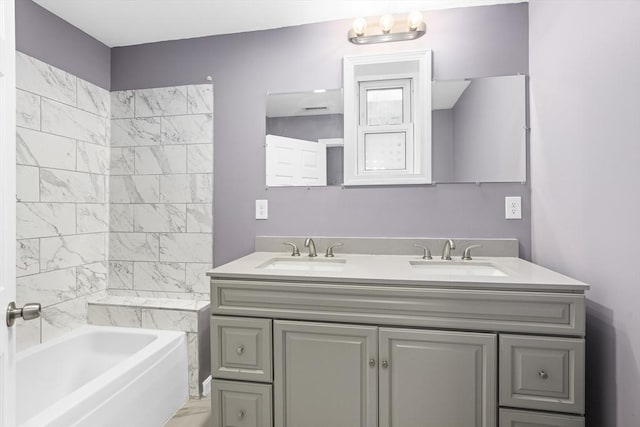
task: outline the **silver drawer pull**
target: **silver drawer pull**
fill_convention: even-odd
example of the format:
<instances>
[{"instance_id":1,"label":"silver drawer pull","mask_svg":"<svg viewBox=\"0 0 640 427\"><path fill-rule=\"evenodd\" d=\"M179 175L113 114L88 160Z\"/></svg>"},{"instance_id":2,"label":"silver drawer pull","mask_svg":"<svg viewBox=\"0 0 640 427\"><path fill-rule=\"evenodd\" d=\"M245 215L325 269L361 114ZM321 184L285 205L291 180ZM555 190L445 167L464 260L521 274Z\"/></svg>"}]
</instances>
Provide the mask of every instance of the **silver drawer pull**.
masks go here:
<instances>
[{"instance_id":1,"label":"silver drawer pull","mask_svg":"<svg viewBox=\"0 0 640 427\"><path fill-rule=\"evenodd\" d=\"M383 360L381 363L382 368L386 369L387 367L388 369L389 364L390 363L386 360Z\"/></svg>"},{"instance_id":2,"label":"silver drawer pull","mask_svg":"<svg viewBox=\"0 0 640 427\"><path fill-rule=\"evenodd\" d=\"M369 361L369 366L371 367L375 367L376 363L375 359L371 358Z\"/></svg>"},{"instance_id":3,"label":"silver drawer pull","mask_svg":"<svg viewBox=\"0 0 640 427\"><path fill-rule=\"evenodd\" d=\"M547 379L548 378L548 374L543 370L540 370L538 373L539 377L543 379Z\"/></svg>"},{"instance_id":4,"label":"silver drawer pull","mask_svg":"<svg viewBox=\"0 0 640 427\"><path fill-rule=\"evenodd\" d=\"M245 415L245 411L244 410L240 410L238 413L238 416L237 416L239 420L242 420L243 419Z\"/></svg>"},{"instance_id":5,"label":"silver drawer pull","mask_svg":"<svg viewBox=\"0 0 640 427\"><path fill-rule=\"evenodd\" d=\"M236 354L238 355L242 355L244 353L245 349L244 345L241 345L236 348Z\"/></svg>"}]
</instances>

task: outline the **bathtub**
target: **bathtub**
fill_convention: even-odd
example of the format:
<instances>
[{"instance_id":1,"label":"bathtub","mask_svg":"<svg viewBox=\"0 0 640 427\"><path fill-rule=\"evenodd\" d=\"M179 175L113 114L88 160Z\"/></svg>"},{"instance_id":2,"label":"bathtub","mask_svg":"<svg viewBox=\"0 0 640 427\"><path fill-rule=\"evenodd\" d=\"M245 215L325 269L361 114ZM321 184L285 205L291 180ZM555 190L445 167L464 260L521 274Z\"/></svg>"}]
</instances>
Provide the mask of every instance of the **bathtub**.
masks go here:
<instances>
[{"instance_id":1,"label":"bathtub","mask_svg":"<svg viewBox=\"0 0 640 427\"><path fill-rule=\"evenodd\" d=\"M128 426L145 427L161 427L188 398L187 342L185 333L181 332L113 327L85 326L62 337L26 350L17 355L17 414L19 427L69 427L73 426L100 427Z\"/></svg>"}]
</instances>

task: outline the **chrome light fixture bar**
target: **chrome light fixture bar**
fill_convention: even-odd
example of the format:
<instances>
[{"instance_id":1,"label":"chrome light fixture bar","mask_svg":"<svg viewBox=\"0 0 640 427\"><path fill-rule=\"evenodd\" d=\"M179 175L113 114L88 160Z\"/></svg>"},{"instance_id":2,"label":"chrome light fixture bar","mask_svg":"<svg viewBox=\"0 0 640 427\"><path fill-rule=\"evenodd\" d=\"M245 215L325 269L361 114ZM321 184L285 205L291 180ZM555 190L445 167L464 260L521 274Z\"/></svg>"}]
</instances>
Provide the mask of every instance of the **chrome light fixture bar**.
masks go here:
<instances>
[{"instance_id":1,"label":"chrome light fixture bar","mask_svg":"<svg viewBox=\"0 0 640 427\"><path fill-rule=\"evenodd\" d=\"M367 34L367 21L363 18L358 18L354 20L353 25L348 34L348 38L350 42L358 45L413 40L422 37L426 32L426 25L422 20L422 15L418 12L411 12L407 19L407 25L408 31L400 32L392 32L394 20L392 15L383 15L380 19L380 29L381 33L377 34Z\"/></svg>"}]
</instances>

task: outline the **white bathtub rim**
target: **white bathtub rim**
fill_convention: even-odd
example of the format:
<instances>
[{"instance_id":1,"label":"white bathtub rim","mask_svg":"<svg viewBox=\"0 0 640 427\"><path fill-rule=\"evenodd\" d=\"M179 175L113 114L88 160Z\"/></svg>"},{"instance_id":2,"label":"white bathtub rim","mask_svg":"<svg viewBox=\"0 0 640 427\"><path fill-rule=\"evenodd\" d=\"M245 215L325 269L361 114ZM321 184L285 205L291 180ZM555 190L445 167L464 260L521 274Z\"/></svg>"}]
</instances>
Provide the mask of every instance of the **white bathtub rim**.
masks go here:
<instances>
[{"instance_id":1,"label":"white bathtub rim","mask_svg":"<svg viewBox=\"0 0 640 427\"><path fill-rule=\"evenodd\" d=\"M16 362L33 354L47 349L77 336L84 335L94 331L121 332L125 331L128 333L140 335L153 335L159 338L163 336L181 335L181 331L172 331L153 329L123 327L109 326L83 325L60 336L46 342L35 345L21 351L16 354Z\"/></svg>"},{"instance_id":2,"label":"white bathtub rim","mask_svg":"<svg viewBox=\"0 0 640 427\"><path fill-rule=\"evenodd\" d=\"M63 409L79 405L114 381L114 376L109 374L115 372L128 372L127 376L119 381L129 384L127 379L132 376L137 377L151 368L169 352L186 341L186 333L178 331L102 326L86 325L55 339L18 353L17 361L36 353L44 351L55 345L75 337L97 331L102 331L142 335L154 335L156 339L129 357L101 373L93 379L37 414L25 420L19 427L38 427L43 426L54 419L59 417ZM171 345L168 349L150 364L146 363L150 357L156 354L158 350ZM174 345L169 344L175 340Z\"/></svg>"},{"instance_id":3,"label":"white bathtub rim","mask_svg":"<svg viewBox=\"0 0 640 427\"><path fill-rule=\"evenodd\" d=\"M118 388L118 393L127 388L144 376L150 371L155 369L159 364L164 363L167 358L172 356L172 352L178 347L182 345L187 346L186 334L178 334L183 336L182 338L172 343L170 347L166 349L160 357L148 365L144 365L143 369L136 371L133 376L119 377L121 383ZM86 412L82 418L78 419L77 424L81 425L86 419L91 417L95 411L101 407L109 404L110 402L118 397L117 395L112 393L111 395L105 396L98 406L91 410ZM188 384L185 376L184 400L179 407L175 408L177 411L188 398ZM185 355L185 362L187 362L187 358ZM146 396L139 396L140 398L144 398Z\"/></svg>"}]
</instances>

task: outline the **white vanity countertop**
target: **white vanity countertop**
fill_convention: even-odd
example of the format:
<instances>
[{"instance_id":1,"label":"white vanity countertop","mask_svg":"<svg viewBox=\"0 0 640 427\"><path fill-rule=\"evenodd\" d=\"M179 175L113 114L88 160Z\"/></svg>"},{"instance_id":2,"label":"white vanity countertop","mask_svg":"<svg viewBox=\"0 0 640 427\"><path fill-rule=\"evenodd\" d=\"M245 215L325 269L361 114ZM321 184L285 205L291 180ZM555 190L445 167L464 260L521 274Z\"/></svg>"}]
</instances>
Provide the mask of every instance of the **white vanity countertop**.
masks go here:
<instances>
[{"instance_id":1,"label":"white vanity countertop","mask_svg":"<svg viewBox=\"0 0 640 427\"><path fill-rule=\"evenodd\" d=\"M513 257L473 257L472 261L461 262L459 257L455 257L453 261L442 261L438 256L429 261L417 256L393 255L336 254L334 258L324 258L321 253L317 258L310 258L305 255L291 258L290 253L264 252L255 252L209 271L207 275L217 279L237 279L298 282L363 284L380 285L395 285L417 287L513 290L564 292L582 292L589 289L589 285L522 259ZM413 268L410 262L441 264L448 263L469 265L473 264L484 265L491 264L506 274L506 276L474 276L433 274L426 271ZM286 261L309 261L318 263L345 260L344 267L341 271L307 271L266 269L261 267L275 259Z\"/></svg>"}]
</instances>

